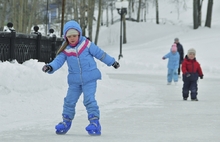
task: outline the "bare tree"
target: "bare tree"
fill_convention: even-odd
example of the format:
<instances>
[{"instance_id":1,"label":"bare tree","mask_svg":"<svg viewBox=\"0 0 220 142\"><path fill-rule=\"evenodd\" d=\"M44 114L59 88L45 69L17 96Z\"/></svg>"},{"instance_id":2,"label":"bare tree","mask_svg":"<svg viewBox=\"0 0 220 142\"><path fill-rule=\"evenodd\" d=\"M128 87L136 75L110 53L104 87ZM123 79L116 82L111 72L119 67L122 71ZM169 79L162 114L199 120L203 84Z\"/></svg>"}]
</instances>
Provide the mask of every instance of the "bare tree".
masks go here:
<instances>
[{"instance_id":1,"label":"bare tree","mask_svg":"<svg viewBox=\"0 0 220 142\"><path fill-rule=\"evenodd\" d=\"M145 23L146 21L146 16L148 12L148 4L147 0L145 0L144 3L144 16L143 19Z\"/></svg>"},{"instance_id":2,"label":"bare tree","mask_svg":"<svg viewBox=\"0 0 220 142\"><path fill-rule=\"evenodd\" d=\"M132 17L131 15L132 11L133 8L131 7L133 6L132 3L133 0L129 0L128 11L128 16L130 20Z\"/></svg>"},{"instance_id":3,"label":"bare tree","mask_svg":"<svg viewBox=\"0 0 220 142\"><path fill-rule=\"evenodd\" d=\"M159 9L158 0L155 0L156 8L156 23L159 24Z\"/></svg>"},{"instance_id":4,"label":"bare tree","mask_svg":"<svg viewBox=\"0 0 220 142\"><path fill-rule=\"evenodd\" d=\"M142 0L139 0L138 8L137 17L137 22L140 22L140 16L141 6Z\"/></svg>"},{"instance_id":5,"label":"bare tree","mask_svg":"<svg viewBox=\"0 0 220 142\"><path fill-rule=\"evenodd\" d=\"M129 1L131 2L131 6L132 12L136 11L134 9L135 1L133 0Z\"/></svg>"},{"instance_id":6,"label":"bare tree","mask_svg":"<svg viewBox=\"0 0 220 142\"><path fill-rule=\"evenodd\" d=\"M93 21L94 17L93 19L95 4L95 0L89 0L88 3L88 17L87 15L88 21L88 35L91 41L93 40L93 38L92 34L93 32L92 33L93 28Z\"/></svg>"},{"instance_id":7,"label":"bare tree","mask_svg":"<svg viewBox=\"0 0 220 142\"><path fill-rule=\"evenodd\" d=\"M3 29L5 20L4 22L5 17L6 19L6 12L8 11L6 11L8 4L8 2L6 1L3 2L2 0L0 3L1 4L3 5L2 9L0 13L1 13L1 19L4 19L2 20L0 20L0 29L1 27L3 31Z\"/></svg>"},{"instance_id":8,"label":"bare tree","mask_svg":"<svg viewBox=\"0 0 220 142\"><path fill-rule=\"evenodd\" d=\"M73 5L74 13L74 20L78 22L79 22L79 19L78 14L79 16L78 11L78 0L73 0L74 7ZM92 1L94 0L89 0L89 2Z\"/></svg>"},{"instance_id":9,"label":"bare tree","mask_svg":"<svg viewBox=\"0 0 220 142\"><path fill-rule=\"evenodd\" d=\"M109 4L107 0L106 5L106 27L108 27L109 21L108 11L109 9Z\"/></svg>"},{"instance_id":10,"label":"bare tree","mask_svg":"<svg viewBox=\"0 0 220 142\"><path fill-rule=\"evenodd\" d=\"M199 16L198 18L199 12L198 14L199 9L198 11L199 7L198 2L200 0L193 0L193 28L196 29L199 27Z\"/></svg>"},{"instance_id":11,"label":"bare tree","mask_svg":"<svg viewBox=\"0 0 220 142\"><path fill-rule=\"evenodd\" d=\"M112 0L111 2L110 5L111 9L110 7L111 13L111 25L115 24L114 23L113 14L114 16L113 12L114 8L114 4Z\"/></svg>"},{"instance_id":12,"label":"bare tree","mask_svg":"<svg viewBox=\"0 0 220 142\"><path fill-rule=\"evenodd\" d=\"M82 35L86 36L85 35L86 24L85 19L86 21L85 16L86 9L85 6L86 8L85 4L85 0L81 0L80 3L80 25L82 29Z\"/></svg>"},{"instance_id":13,"label":"bare tree","mask_svg":"<svg viewBox=\"0 0 220 142\"><path fill-rule=\"evenodd\" d=\"M30 8L31 10L32 8L32 12L29 11L29 16L31 17L26 19L28 19L28 26L27 33L30 33L32 25L34 20L32 19L36 18L34 16L36 12L36 7L37 9L36 4L37 6L37 1L31 1Z\"/></svg>"},{"instance_id":14,"label":"bare tree","mask_svg":"<svg viewBox=\"0 0 220 142\"><path fill-rule=\"evenodd\" d=\"M199 24L198 22L199 26L201 26L202 20L202 6L203 0L201 0L201 3L200 0L198 0L198 18Z\"/></svg>"},{"instance_id":15,"label":"bare tree","mask_svg":"<svg viewBox=\"0 0 220 142\"><path fill-rule=\"evenodd\" d=\"M61 31L60 35L61 33L60 37L64 36L62 35L66 33L63 33L64 21L65 5L65 0L62 0L62 12L61 25Z\"/></svg>"},{"instance_id":16,"label":"bare tree","mask_svg":"<svg viewBox=\"0 0 220 142\"><path fill-rule=\"evenodd\" d=\"M96 30L95 43L96 45L98 43L98 39L100 26L101 15L102 11L102 0L99 0L99 8L98 15L97 26Z\"/></svg>"},{"instance_id":17,"label":"bare tree","mask_svg":"<svg viewBox=\"0 0 220 142\"><path fill-rule=\"evenodd\" d=\"M211 24L212 14L213 0L209 0L208 3L207 13L206 18L205 26L208 27L212 28L211 27Z\"/></svg>"}]
</instances>

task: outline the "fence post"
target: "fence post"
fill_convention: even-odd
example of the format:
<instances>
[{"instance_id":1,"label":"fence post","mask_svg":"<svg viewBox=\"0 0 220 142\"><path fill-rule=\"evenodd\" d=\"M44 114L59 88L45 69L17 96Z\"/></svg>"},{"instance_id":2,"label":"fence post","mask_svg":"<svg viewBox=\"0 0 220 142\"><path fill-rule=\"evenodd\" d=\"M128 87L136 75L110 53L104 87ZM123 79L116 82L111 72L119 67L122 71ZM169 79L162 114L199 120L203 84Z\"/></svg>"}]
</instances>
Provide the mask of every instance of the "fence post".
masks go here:
<instances>
[{"instance_id":1,"label":"fence post","mask_svg":"<svg viewBox=\"0 0 220 142\"><path fill-rule=\"evenodd\" d=\"M52 37L51 50L51 61L55 58L56 54L55 51L56 53L56 36L54 36Z\"/></svg>"},{"instance_id":2,"label":"fence post","mask_svg":"<svg viewBox=\"0 0 220 142\"><path fill-rule=\"evenodd\" d=\"M9 50L9 61L11 61L15 59L15 44L16 32L15 31L11 31L10 45Z\"/></svg>"},{"instance_id":3,"label":"fence post","mask_svg":"<svg viewBox=\"0 0 220 142\"><path fill-rule=\"evenodd\" d=\"M37 45L36 54L36 58L39 62L40 58L41 53L40 55L41 47L41 34L37 34Z\"/></svg>"}]
</instances>

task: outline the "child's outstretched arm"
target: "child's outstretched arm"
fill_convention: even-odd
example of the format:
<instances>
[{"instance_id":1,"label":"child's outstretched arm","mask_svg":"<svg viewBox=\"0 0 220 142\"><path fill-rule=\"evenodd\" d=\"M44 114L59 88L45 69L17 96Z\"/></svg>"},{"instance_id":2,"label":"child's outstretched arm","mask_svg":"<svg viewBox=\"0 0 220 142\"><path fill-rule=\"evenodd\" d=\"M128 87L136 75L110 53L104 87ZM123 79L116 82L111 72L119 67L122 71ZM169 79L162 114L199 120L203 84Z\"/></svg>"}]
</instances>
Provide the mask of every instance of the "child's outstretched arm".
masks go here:
<instances>
[{"instance_id":1,"label":"child's outstretched arm","mask_svg":"<svg viewBox=\"0 0 220 142\"><path fill-rule=\"evenodd\" d=\"M167 54L162 57L163 61L164 60L170 57L170 53Z\"/></svg>"},{"instance_id":2,"label":"child's outstretched arm","mask_svg":"<svg viewBox=\"0 0 220 142\"><path fill-rule=\"evenodd\" d=\"M61 54L60 52L52 62L47 65L50 65L52 68L52 70L47 73L52 74L53 73L61 67L62 67L62 66L66 60L66 55L65 54L61 52Z\"/></svg>"},{"instance_id":3,"label":"child's outstretched arm","mask_svg":"<svg viewBox=\"0 0 220 142\"><path fill-rule=\"evenodd\" d=\"M113 66L113 65L116 61L114 58L109 55L96 45L92 42L91 43L91 44L89 48L90 54L91 54L96 58L104 63L109 66Z\"/></svg>"}]
</instances>

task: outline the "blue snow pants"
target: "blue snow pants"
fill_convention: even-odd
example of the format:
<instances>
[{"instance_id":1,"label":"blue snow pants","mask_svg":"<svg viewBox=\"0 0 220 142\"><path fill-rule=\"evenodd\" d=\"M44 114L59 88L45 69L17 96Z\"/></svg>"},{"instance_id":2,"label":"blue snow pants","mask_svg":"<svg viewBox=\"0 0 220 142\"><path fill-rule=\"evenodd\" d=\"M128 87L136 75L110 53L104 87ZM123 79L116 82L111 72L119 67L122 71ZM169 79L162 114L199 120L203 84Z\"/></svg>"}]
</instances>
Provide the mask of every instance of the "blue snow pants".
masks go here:
<instances>
[{"instance_id":1,"label":"blue snow pants","mask_svg":"<svg viewBox=\"0 0 220 142\"><path fill-rule=\"evenodd\" d=\"M178 69L168 69L167 80L167 82L172 82L173 79L175 83L176 82L178 81Z\"/></svg>"},{"instance_id":2,"label":"blue snow pants","mask_svg":"<svg viewBox=\"0 0 220 142\"><path fill-rule=\"evenodd\" d=\"M189 77L185 77L187 76L183 75L183 83L184 81L182 91L183 98L188 98L189 96L189 91L191 92L190 95L191 95L191 99L196 99L197 97L198 85L197 83L198 79L198 75L196 74L191 74L191 76Z\"/></svg>"},{"instance_id":3,"label":"blue snow pants","mask_svg":"<svg viewBox=\"0 0 220 142\"><path fill-rule=\"evenodd\" d=\"M97 81L91 81L87 83L82 85L76 84L69 84L69 86L66 97L64 98L63 113L61 113L67 115L71 118L69 119L74 119L75 114L75 110L76 104L81 94L83 93L83 103L86 108L88 116L91 114L99 118L100 116L99 108L97 104L97 102L95 98L96 89L97 85Z\"/></svg>"}]
</instances>

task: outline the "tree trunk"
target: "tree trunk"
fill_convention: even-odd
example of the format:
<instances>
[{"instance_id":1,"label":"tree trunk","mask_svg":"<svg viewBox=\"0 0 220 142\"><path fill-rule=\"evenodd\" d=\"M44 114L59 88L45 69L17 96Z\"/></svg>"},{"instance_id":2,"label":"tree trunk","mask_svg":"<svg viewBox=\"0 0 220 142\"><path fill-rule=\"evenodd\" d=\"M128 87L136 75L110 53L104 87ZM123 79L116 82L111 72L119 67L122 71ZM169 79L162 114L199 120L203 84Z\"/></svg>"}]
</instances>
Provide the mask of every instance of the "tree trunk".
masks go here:
<instances>
[{"instance_id":1,"label":"tree trunk","mask_svg":"<svg viewBox=\"0 0 220 142\"><path fill-rule=\"evenodd\" d=\"M146 22L146 18L147 12L148 7L147 0L145 0L145 4L144 13L144 17L143 18L144 22Z\"/></svg>"},{"instance_id":2,"label":"tree trunk","mask_svg":"<svg viewBox=\"0 0 220 142\"><path fill-rule=\"evenodd\" d=\"M209 0L208 3L207 13L206 18L205 26L211 28L211 24L212 14L213 0Z\"/></svg>"},{"instance_id":3,"label":"tree trunk","mask_svg":"<svg viewBox=\"0 0 220 142\"><path fill-rule=\"evenodd\" d=\"M132 0L132 12L136 11L134 9L135 4L134 0Z\"/></svg>"},{"instance_id":4,"label":"tree trunk","mask_svg":"<svg viewBox=\"0 0 220 142\"><path fill-rule=\"evenodd\" d=\"M193 25L194 29L197 29L199 26L198 11L198 0L193 0L193 23L194 21Z\"/></svg>"},{"instance_id":5,"label":"tree trunk","mask_svg":"<svg viewBox=\"0 0 220 142\"><path fill-rule=\"evenodd\" d=\"M13 13L11 19L11 20L13 24L14 29L17 30L18 28L18 21L17 23L18 19L17 11L18 9L17 10L18 5L17 7L17 1L12 1L12 7L13 11L12 9Z\"/></svg>"},{"instance_id":6,"label":"tree trunk","mask_svg":"<svg viewBox=\"0 0 220 142\"><path fill-rule=\"evenodd\" d=\"M103 26L104 25L103 20L103 8L101 11L101 26ZM102 5L102 7L103 7L103 6Z\"/></svg>"},{"instance_id":7,"label":"tree trunk","mask_svg":"<svg viewBox=\"0 0 220 142\"><path fill-rule=\"evenodd\" d=\"M24 6L23 8L24 4L23 2L25 1L21 0L19 2L19 10L18 14L19 12L18 26L18 30L16 31L22 32L22 28L23 16L23 10Z\"/></svg>"},{"instance_id":8,"label":"tree trunk","mask_svg":"<svg viewBox=\"0 0 220 142\"><path fill-rule=\"evenodd\" d=\"M111 2L111 25L115 24L114 23L113 14L114 7L113 4L115 3Z\"/></svg>"},{"instance_id":9,"label":"tree trunk","mask_svg":"<svg viewBox=\"0 0 220 142\"><path fill-rule=\"evenodd\" d=\"M137 15L137 22L140 22L140 16L141 6L142 0L139 0L138 10Z\"/></svg>"},{"instance_id":10,"label":"tree trunk","mask_svg":"<svg viewBox=\"0 0 220 142\"><path fill-rule=\"evenodd\" d=\"M110 26L108 25L109 23L109 18L108 14L109 6L108 2L106 2L106 27Z\"/></svg>"},{"instance_id":11,"label":"tree trunk","mask_svg":"<svg viewBox=\"0 0 220 142\"><path fill-rule=\"evenodd\" d=\"M89 5L88 14L88 36L92 42L93 38L92 34L93 32L92 33L93 27L93 20L94 10L95 4L95 0L89 0L89 3L88 7Z\"/></svg>"},{"instance_id":12,"label":"tree trunk","mask_svg":"<svg viewBox=\"0 0 220 142\"><path fill-rule=\"evenodd\" d=\"M132 0L129 0L129 3L127 11L128 11L128 16L130 20L132 17L131 12L132 14Z\"/></svg>"},{"instance_id":13,"label":"tree trunk","mask_svg":"<svg viewBox=\"0 0 220 142\"><path fill-rule=\"evenodd\" d=\"M203 0L201 1L201 5L200 2L200 0L198 0L198 16L199 26L201 26L202 22L202 6Z\"/></svg>"},{"instance_id":14,"label":"tree trunk","mask_svg":"<svg viewBox=\"0 0 220 142\"><path fill-rule=\"evenodd\" d=\"M74 11L74 20L78 22L79 22L78 11L78 0L73 0L74 6L73 5Z\"/></svg>"},{"instance_id":15,"label":"tree trunk","mask_svg":"<svg viewBox=\"0 0 220 142\"><path fill-rule=\"evenodd\" d=\"M62 0L62 11L61 24L61 31L60 35L61 33L60 37L61 37L66 33L63 33L64 20L65 6L65 0Z\"/></svg>"},{"instance_id":16,"label":"tree trunk","mask_svg":"<svg viewBox=\"0 0 220 142\"><path fill-rule=\"evenodd\" d=\"M6 12L7 6L7 2L5 1L4 0L3 7L1 15L1 19L3 20L0 20L0 29L1 27L3 31L5 25L4 21L5 23Z\"/></svg>"},{"instance_id":17,"label":"tree trunk","mask_svg":"<svg viewBox=\"0 0 220 142\"><path fill-rule=\"evenodd\" d=\"M102 0L99 0L99 9L97 23L96 33L95 40L95 44L99 43L98 42L98 38L100 26L101 15L102 11Z\"/></svg>"},{"instance_id":18,"label":"tree trunk","mask_svg":"<svg viewBox=\"0 0 220 142\"><path fill-rule=\"evenodd\" d=\"M27 9L28 11L27 5L28 7L28 0L24 0L24 4L23 17L29 17L27 18L23 18L22 27L22 33L27 33L28 27L28 19L32 18L30 16L29 14L28 16L28 12ZM34 11L31 12L34 13Z\"/></svg>"},{"instance_id":19,"label":"tree trunk","mask_svg":"<svg viewBox=\"0 0 220 142\"><path fill-rule=\"evenodd\" d=\"M36 1L31 1L31 7L32 5L31 9L34 11L32 12L29 11L29 14L30 16L28 20L28 26L27 33L30 33L32 25L32 24L36 24L34 23L33 22L34 17L35 19L34 15L36 12L36 7L37 1L35 0Z\"/></svg>"},{"instance_id":20,"label":"tree trunk","mask_svg":"<svg viewBox=\"0 0 220 142\"><path fill-rule=\"evenodd\" d=\"M155 0L156 4L156 23L159 24L159 9L158 0Z\"/></svg>"},{"instance_id":21,"label":"tree trunk","mask_svg":"<svg viewBox=\"0 0 220 142\"><path fill-rule=\"evenodd\" d=\"M82 35L85 36L86 35L85 32L86 25L85 22L85 0L81 0L80 3L80 25L82 29Z\"/></svg>"}]
</instances>

